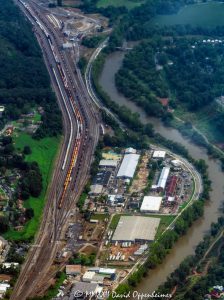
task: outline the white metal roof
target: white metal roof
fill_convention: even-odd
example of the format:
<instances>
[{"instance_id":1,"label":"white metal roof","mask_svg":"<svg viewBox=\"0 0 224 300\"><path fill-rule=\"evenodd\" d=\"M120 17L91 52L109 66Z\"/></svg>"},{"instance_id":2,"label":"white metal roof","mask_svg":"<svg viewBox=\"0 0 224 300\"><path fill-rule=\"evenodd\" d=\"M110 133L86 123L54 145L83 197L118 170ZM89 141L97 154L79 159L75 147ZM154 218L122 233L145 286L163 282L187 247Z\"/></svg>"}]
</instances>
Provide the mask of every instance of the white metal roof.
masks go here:
<instances>
[{"instance_id":1,"label":"white metal roof","mask_svg":"<svg viewBox=\"0 0 224 300\"><path fill-rule=\"evenodd\" d=\"M162 197L154 196L145 196L142 203L140 210L141 211L148 212L146 211L151 212L158 212L160 208L162 200Z\"/></svg>"},{"instance_id":2,"label":"white metal roof","mask_svg":"<svg viewBox=\"0 0 224 300\"><path fill-rule=\"evenodd\" d=\"M99 273L110 274L111 275L116 273L116 269L106 268L100 268L99 271Z\"/></svg>"},{"instance_id":3,"label":"white metal roof","mask_svg":"<svg viewBox=\"0 0 224 300\"><path fill-rule=\"evenodd\" d=\"M134 242L137 240L153 241L158 228L160 222L160 218L156 218L140 216L121 216L121 217L115 231L113 236L112 239L114 242L117 241L123 242L124 241Z\"/></svg>"},{"instance_id":4,"label":"white metal roof","mask_svg":"<svg viewBox=\"0 0 224 300\"><path fill-rule=\"evenodd\" d=\"M130 148L126 148L125 151L126 154L132 154L130 153L135 154L137 152L136 149L135 149L131 147Z\"/></svg>"},{"instance_id":5,"label":"white metal roof","mask_svg":"<svg viewBox=\"0 0 224 300\"><path fill-rule=\"evenodd\" d=\"M83 281L89 281L90 280L91 281L95 274L96 273L92 271L88 271L84 273L83 277Z\"/></svg>"},{"instance_id":6,"label":"white metal roof","mask_svg":"<svg viewBox=\"0 0 224 300\"><path fill-rule=\"evenodd\" d=\"M171 162L173 166L177 167L181 165L181 161L176 159L174 160L171 161Z\"/></svg>"},{"instance_id":7,"label":"white metal roof","mask_svg":"<svg viewBox=\"0 0 224 300\"><path fill-rule=\"evenodd\" d=\"M163 189L165 188L167 180L169 175L170 169L170 167L164 167L162 170L157 186Z\"/></svg>"},{"instance_id":8,"label":"white metal roof","mask_svg":"<svg viewBox=\"0 0 224 300\"><path fill-rule=\"evenodd\" d=\"M153 158L165 158L166 152L164 151L155 150L153 154Z\"/></svg>"},{"instance_id":9,"label":"white metal roof","mask_svg":"<svg viewBox=\"0 0 224 300\"><path fill-rule=\"evenodd\" d=\"M116 167L118 163L118 161L116 160L101 160L99 164L99 166L104 167L102 166L109 167Z\"/></svg>"},{"instance_id":10,"label":"white metal roof","mask_svg":"<svg viewBox=\"0 0 224 300\"><path fill-rule=\"evenodd\" d=\"M135 171L136 168L139 160L140 155L136 154L127 154L125 155L119 170L117 176L118 177L133 178Z\"/></svg>"}]
</instances>

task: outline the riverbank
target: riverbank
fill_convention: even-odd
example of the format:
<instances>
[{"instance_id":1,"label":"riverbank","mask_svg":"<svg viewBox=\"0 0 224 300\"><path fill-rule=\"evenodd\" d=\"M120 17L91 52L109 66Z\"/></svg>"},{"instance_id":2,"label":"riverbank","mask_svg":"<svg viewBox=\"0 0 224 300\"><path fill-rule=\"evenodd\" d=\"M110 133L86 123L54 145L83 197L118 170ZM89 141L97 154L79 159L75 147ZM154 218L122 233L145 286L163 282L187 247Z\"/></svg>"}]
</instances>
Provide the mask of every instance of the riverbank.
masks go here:
<instances>
[{"instance_id":1,"label":"riverbank","mask_svg":"<svg viewBox=\"0 0 224 300\"><path fill-rule=\"evenodd\" d=\"M213 190L211 193L212 201L205 204L205 214L203 218L195 222L193 226L189 229L188 234L180 238L161 265L157 266L156 269L150 271L150 274L142 280L137 289L142 292L149 292L155 290L180 263L187 255L192 254L198 242L209 228L211 223L217 219L219 214L218 212L223 194L222 190L223 188L222 175L219 162L210 159L204 149L198 146L194 145L186 139L175 129L165 127L158 119L148 118L138 107L140 114L140 120L145 124L149 122L153 123L155 131L160 133L163 136L172 140L180 143L186 147L191 155L196 159L204 159L208 165L208 170L212 183ZM105 64L98 82L104 89L113 101L119 104L123 104L128 105L129 109L131 108L130 102L119 94L116 90L114 82L114 75L119 68L119 63L123 60L115 53L110 55Z\"/></svg>"}]
</instances>

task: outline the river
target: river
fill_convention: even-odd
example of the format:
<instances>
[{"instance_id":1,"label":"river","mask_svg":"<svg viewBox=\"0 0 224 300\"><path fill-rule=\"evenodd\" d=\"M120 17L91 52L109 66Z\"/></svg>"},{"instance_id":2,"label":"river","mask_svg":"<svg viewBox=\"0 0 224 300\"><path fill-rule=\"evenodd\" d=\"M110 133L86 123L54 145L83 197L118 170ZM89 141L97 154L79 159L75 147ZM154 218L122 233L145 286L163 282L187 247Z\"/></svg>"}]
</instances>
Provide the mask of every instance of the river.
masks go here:
<instances>
[{"instance_id":1,"label":"river","mask_svg":"<svg viewBox=\"0 0 224 300\"><path fill-rule=\"evenodd\" d=\"M106 61L99 81L103 88L111 98L114 101L121 105L125 105L133 111L139 113L142 123L153 123L155 131L159 132L163 136L167 138L180 143L186 147L193 158L198 159L204 159L208 165L209 177L212 182L211 201L206 204L203 218L197 220L189 230L186 235L180 238L162 264L155 269L150 271L149 275L141 281L137 288L138 292L150 293L157 289L159 285L163 283L171 272L175 270L185 257L194 253L195 248L204 235L209 229L212 222L216 222L219 215L220 207L224 197L224 186L223 173L221 172L220 163L208 157L205 150L193 144L188 140L182 137L182 135L175 129L165 127L160 120L153 118L147 116L143 110L132 102L128 101L125 97L118 92L115 85L114 75L121 65L124 56L124 52L117 52L110 55L109 56Z\"/></svg>"}]
</instances>

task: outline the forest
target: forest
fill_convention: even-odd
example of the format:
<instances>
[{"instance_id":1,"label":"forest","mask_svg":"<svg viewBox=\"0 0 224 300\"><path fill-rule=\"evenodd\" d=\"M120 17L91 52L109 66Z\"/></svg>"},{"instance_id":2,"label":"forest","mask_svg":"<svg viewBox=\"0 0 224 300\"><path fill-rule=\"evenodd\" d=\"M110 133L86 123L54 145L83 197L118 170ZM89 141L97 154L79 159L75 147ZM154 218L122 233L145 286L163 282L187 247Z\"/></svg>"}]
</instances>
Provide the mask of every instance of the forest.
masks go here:
<instances>
[{"instance_id":1,"label":"forest","mask_svg":"<svg viewBox=\"0 0 224 300\"><path fill-rule=\"evenodd\" d=\"M116 84L120 92L133 101L144 108L148 115L163 116L164 111L159 101L159 98L169 98L169 105L175 109L179 105L183 105L192 111L196 111L202 107L213 102L218 97L222 95L224 84L224 69L223 42L208 43L201 39L177 38L175 39L161 39L144 41L141 43L125 56L122 67L116 75ZM221 123L218 121L216 126L220 128Z\"/></svg>"},{"instance_id":2,"label":"forest","mask_svg":"<svg viewBox=\"0 0 224 300\"><path fill-rule=\"evenodd\" d=\"M0 104L5 106L5 112L0 122L1 127L9 120L13 120L18 119L21 114L29 112L34 106L43 106L45 113L42 118L43 124L36 133L36 137L53 136L61 133L61 117L56 100L55 96L50 86L50 79L43 61L42 54L35 37L30 24L25 18L14 3L10 0L8 1L0 0L1 9L0 12L0 70L1 74L0 85Z\"/></svg>"}]
</instances>

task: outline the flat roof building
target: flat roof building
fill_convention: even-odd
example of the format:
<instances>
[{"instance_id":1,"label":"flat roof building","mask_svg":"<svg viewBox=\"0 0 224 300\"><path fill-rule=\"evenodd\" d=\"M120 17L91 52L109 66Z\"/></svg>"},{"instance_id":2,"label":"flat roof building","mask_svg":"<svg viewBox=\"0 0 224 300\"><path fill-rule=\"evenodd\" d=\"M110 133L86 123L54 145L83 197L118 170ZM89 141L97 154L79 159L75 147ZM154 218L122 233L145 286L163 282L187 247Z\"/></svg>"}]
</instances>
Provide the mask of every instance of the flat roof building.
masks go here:
<instances>
[{"instance_id":1,"label":"flat roof building","mask_svg":"<svg viewBox=\"0 0 224 300\"><path fill-rule=\"evenodd\" d=\"M77 282L72 289L69 298L69 300L80 299L89 299L94 298L95 300L95 295L100 294L102 293L103 287L101 287L96 283Z\"/></svg>"},{"instance_id":2,"label":"flat roof building","mask_svg":"<svg viewBox=\"0 0 224 300\"><path fill-rule=\"evenodd\" d=\"M94 276L95 276L95 272L91 271L88 271L84 273L82 279L83 282L91 282L92 281Z\"/></svg>"},{"instance_id":3,"label":"flat roof building","mask_svg":"<svg viewBox=\"0 0 224 300\"><path fill-rule=\"evenodd\" d=\"M169 175L170 169L170 167L163 167L162 171L160 175L159 182L158 180L157 188L160 188L164 190L166 186L167 180Z\"/></svg>"},{"instance_id":4,"label":"flat roof building","mask_svg":"<svg viewBox=\"0 0 224 300\"><path fill-rule=\"evenodd\" d=\"M121 165L117 175L118 178L129 179L133 178L136 168L137 167L140 156L141 155L135 154L125 154Z\"/></svg>"},{"instance_id":5,"label":"flat roof building","mask_svg":"<svg viewBox=\"0 0 224 300\"><path fill-rule=\"evenodd\" d=\"M103 189L103 185L95 184L96 185L91 185L90 187L91 191L90 189L90 194L97 195L102 193Z\"/></svg>"},{"instance_id":6,"label":"flat roof building","mask_svg":"<svg viewBox=\"0 0 224 300\"><path fill-rule=\"evenodd\" d=\"M140 210L142 212L151 212L155 213L159 212L162 201L162 197L154 196L145 196L142 203Z\"/></svg>"},{"instance_id":7,"label":"flat roof building","mask_svg":"<svg viewBox=\"0 0 224 300\"><path fill-rule=\"evenodd\" d=\"M118 161L116 160L111 160L113 159L110 160L104 159L100 161L99 166L102 167L109 167L116 168L118 163Z\"/></svg>"},{"instance_id":8,"label":"flat roof building","mask_svg":"<svg viewBox=\"0 0 224 300\"><path fill-rule=\"evenodd\" d=\"M69 275L80 275L81 273L81 265L66 265L66 274Z\"/></svg>"},{"instance_id":9,"label":"flat roof building","mask_svg":"<svg viewBox=\"0 0 224 300\"><path fill-rule=\"evenodd\" d=\"M160 221L160 218L147 217L141 216L121 216L115 231L113 235L112 240L114 242L118 241L119 242L149 242L154 240Z\"/></svg>"},{"instance_id":10,"label":"flat roof building","mask_svg":"<svg viewBox=\"0 0 224 300\"><path fill-rule=\"evenodd\" d=\"M172 160L171 163L174 167L178 167L182 165L180 164L182 164L180 160L174 159L176 160Z\"/></svg>"},{"instance_id":11,"label":"flat roof building","mask_svg":"<svg viewBox=\"0 0 224 300\"><path fill-rule=\"evenodd\" d=\"M155 150L153 154L153 158L165 158L166 154L166 152L164 151Z\"/></svg>"}]
</instances>

